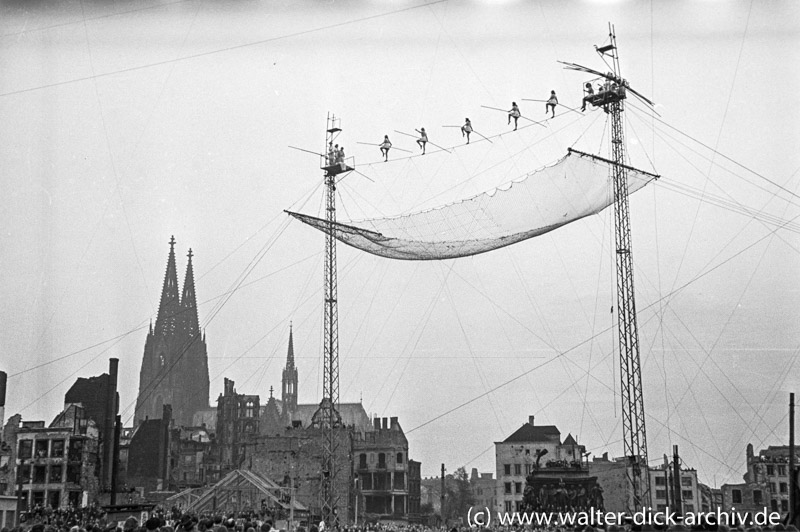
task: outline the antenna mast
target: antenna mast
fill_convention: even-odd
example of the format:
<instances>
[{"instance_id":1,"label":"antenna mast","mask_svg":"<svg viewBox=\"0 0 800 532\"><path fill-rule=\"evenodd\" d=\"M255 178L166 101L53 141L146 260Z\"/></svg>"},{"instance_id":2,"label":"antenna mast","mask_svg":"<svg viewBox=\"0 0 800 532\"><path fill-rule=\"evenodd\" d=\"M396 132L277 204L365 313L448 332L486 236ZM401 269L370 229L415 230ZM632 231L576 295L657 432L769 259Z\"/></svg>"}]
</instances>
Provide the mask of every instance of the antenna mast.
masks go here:
<instances>
[{"instance_id":1,"label":"antenna mast","mask_svg":"<svg viewBox=\"0 0 800 532\"><path fill-rule=\"evenodd\" d=\"M601 90L584 98L585 102L601 108L611 117L611 158L615 164L611 165L611 175L614 191L615 234L617 274L617 302L621 391L624 451L629 463L626 473L628 478L628 501L632 511L644 510L648 505L650 489L639 341L634 291L629 208L625 134L622 114L627 93L630 92L647 104L654 105L651 101L631 88L626 80L621 77L614 25L609 24L609 43L595 49L612 72L604 73L572 63L564 63L566 68L594 74L604 78Z\"/></svg>"},{"instance_id":2,"label":"antenna mast","mask_svg":"<svg viewBox=\"0 0 800 532\"><path fill-rule=\"evenodd\" d=\"M334 141L342 130L339 126L340 120L330 113L327 118L326 141L325 151L321 163L326 186L326 216L327 228L325 240L324 279L324 341L323 397L319 408L314 417L322 430L323 446L321 491L322 509L322 519L331 527L338 526L338 514L337 473L336 455L338 444L336 433L341 424L339 409L339 367L337 269L335 231L336 213L335 200L337 175L353 171L353 159L345 160L343 147L339 150L334 148Z\"/></svg>"}]
</instances>

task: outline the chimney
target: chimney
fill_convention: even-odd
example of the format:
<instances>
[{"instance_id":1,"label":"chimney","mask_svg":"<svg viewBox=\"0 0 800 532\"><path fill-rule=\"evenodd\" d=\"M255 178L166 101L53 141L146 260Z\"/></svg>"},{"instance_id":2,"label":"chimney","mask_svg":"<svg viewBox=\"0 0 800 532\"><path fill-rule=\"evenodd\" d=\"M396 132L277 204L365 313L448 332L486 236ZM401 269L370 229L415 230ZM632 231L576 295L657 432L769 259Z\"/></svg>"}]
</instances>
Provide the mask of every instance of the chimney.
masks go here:
<instances>
[{"instance_id":1,"label":"chimney","mask_svg":"<svg viewBox=\"0 0 800 532\"><path fill-rule=\"evenodd\" d=\"M399 417L390 417L390 428L393 430L397 430L399 429L398 418Z\"/></svg>"},{"instance_id":2,"label":"chimney","mask_svg":"<svg viewBox=\"0 0 800 532\"><path fill-rule=\"evenodd\" d=\"M529 425L534 426L534 420L535 416L533 415L529 415L529 419L528 424L531 424Z\"/></svg>"},{"instance_id":3,"label":"chimney","mask_svg":"<svg viewBox=\"0 0 800 532\"><path fill-rule=\"evenodd\" d=\"M7 377L7 373L3 371L0 371L0 439L2 439L3 430L4 426L4 414L6 395Z\"/></svg>"},{"instance_id":4,"label":"chimney","mask_svg":"<svg viewBox=\"0 0 800 532\"><path fill-rule=\"evenodd\" d=\"M381 419L377 417L373 418L373 425L375 430L380 430L381 428Z\"/></svg>"},{"instance_id":5,"label":"chimney","mask_svg":"<svg viewBox=\"0 0 800 532\"><path fill-rule=\"evenodd\" d=\"M386 417L382 418L382 425L383 429L387 430L389 429L388 418L384 418Z\"/></svg>"}]
</instances>

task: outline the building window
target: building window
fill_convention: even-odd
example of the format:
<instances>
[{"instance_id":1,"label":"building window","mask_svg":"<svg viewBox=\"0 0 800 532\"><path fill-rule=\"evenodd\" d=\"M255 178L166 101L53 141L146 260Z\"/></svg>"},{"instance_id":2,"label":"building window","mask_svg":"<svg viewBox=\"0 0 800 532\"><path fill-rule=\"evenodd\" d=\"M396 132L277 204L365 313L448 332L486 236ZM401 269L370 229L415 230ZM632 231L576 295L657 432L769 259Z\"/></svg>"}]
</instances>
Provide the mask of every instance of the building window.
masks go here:
<instances>
[{"instance_id":1,"label":"building window","mask_svg":"<svg viewBox=\"0 0 800 532\"><path fill-rule=\"evenodd\" d=\"M694 512L694 509L693 504L685 504L684 506L684 510L685 512L690 513Z\"/></svg>"},{"instance_id":2,"label":"building window","mask_svg":"<svg viewBox=\"0 0 800 532\"><path fill-rule=\"evenodd\" d=\"M505 490L504 493L506 494L510 494L512 493L511 488L512 484L510 482L506 482L504 485Z\"/></svg>"},{"instance_id":3,"label":"building window","mask_svg":"<svg viewBox=\"0 0 800 532\"><path fill-rule=\"evenodd\" d=\"M754 490L753 493L753 503L756 505L761 505L763 502L763 498L762 491L760 490Z\"/></svg>"},{"instance_id":4,"label":"building window","mask_svg":"<svg viewBox=\"0 0 800 532\"><path fill-rule=\"evenodd\" d=\"M512 510L512 501L505 501L505 511L507 512L511 512Z\"/></svg>"},{"instance_id":5,"label":"building window","mask_svg":"<svg viewBox=\"0 0 800 532\"><path fill-rule=\"evenodd\" d=\"M666 495L666 490L664 489L656 489L656 498L659 499L665 500L667 498Z\"/></svg>"},{"instance_id":6,"label":"building window","mask_svg":"<svg viewBox=\"0 0 800 532\"><path fill-rule=\"evenodd\" d=\"M525 472L526 476L530 474L532 469L532 464L528 463L526 463L525 466Z\"/></svg>"},{"instance_id":7,"label":"building window","mask_svg":"<svg viewBox=\"0 0 800 532\"><path fill-rule=\"evenodd\" d=\"M71 439L69 445L69 450L68 461L82 461L83 441L78 439Z\"/></svg>"},{"instance_id":8,"label":"building window","mask_svg":"<svg viewBox=\"0 0 800 532\"><path fill-rule=\"evenodd\" d=\"M367 469L367 457L366 453L361 453L359 456L359 469Z\"/></svg>"},{"instance_id":9,"label":"building window","mask_svg":"<svg viewBox=\"0 0 800 532\"><path fill-rule=\"evenodd\" d=\"M681 480L682 486L689 487L693 486L692 485L692 478L690 477L682 477Z\"/></svg>"},{"instance_id":10,"label":"building window","mask_svg":"<svg viewBox=\"0 0 800 532\"><path fill-rule=\"evenodd\" d=\"M522 492L522 483L520 482L516 482L515 485L515 491L517 494L521 494Z\"/></svg>"},{"instance_id":11,"label":"building window","mask_svg":"<svg viewBox=\"0 0 800 532\"><path fill-rule=\"evenodd\" d=\"M781 502L781 511L785 512L789 510L789 504L788 506L789 501L786 499L782 499Z\"/></svg>"},{"instance_id":12,"label":"building window","mask_svg":"<svg viewBox=\"0 0 800 532\"><path fill-rule=\"evenodd\" d=\"M773 493L777 493L777 486L775 482L771 482L773 483L770 483L770 492Z\"/></svg>"},{"instance_id":13,"label":"building window","mask_svg":"<svg viewBox=\"0 0 800 532\"><path fill-rule=\"evenodd\" d=\"M51 465L50 468L49 483L62 483L62 465Z\"/></svg>"},{"instance_id":14,"label":"building window","mask_svg":"<svg viewBox=\"0 0 800 532\"><path fill-rule=\"evenodd\" d=\"M31 465L24 464L18 468L18 483L29 483L31 475Z\"/></svg>"},{"instance_id":15,"label":"building window","mask_svg":"<svg viewBox=\"0 0 800 532\"><path fill-rule=\"evenodd\" d=\"M521 469L521 464L514 464L514 474L518 476L522 474Z\"/></svg>"},{"instance_id":16,"label":"building window","mask_svg":"<svg viewBox=\"0 0 800 532\"><path fill-rule=\"evenodd\" d=\"M247 417L251 417L251 418L255 416L255 401L251 399L247 401L246 406L245 416Z\"/></svg>"},{"instance_id":17,"label":"building window","mask_svg":"<svg viewBox=\"0 0 800 532\"><path fill-rule=\"evenodd\" d=\"M784 465L779 465L777 466L778 476L786 476L786 466Z\"/></svg>"},{"instance_id":18,"label":"building window","mask_svg":"<svg viewBox=\"0 0 800 532\"><path fill-rule=\"evenodd\" d=\"M741 490L737 489L733 489L731 492L732 496L732 500L733 504L741 504L742 502L742 497Z\"/></svg>"},{"instance_id":19,"label":"building window","mask_svg":"<svg viewBox=\"0 0 800 532\"><path fill-rule=\"evenodd\" d=\"M377 467L380 468L386 468L386 457L385 453L378 453L378 463Z\"/></svg>"},{"instance_id":20,"label":"building window","mask_svg":"<svg viewBox=\"0 0 800 532\"><path fill-rule=\"evenodd\" d=\"M665 486L666 484L666 479L662 476L659 476L655 477L655 484L658 486Z\"/></svg>"},{"instance_id":21,"label":"building window","mask_svg":"<svg viewBox=\"0 0 800 532\"><path fill-rule=\"evenodd\" d=\"M81 492L79 491L70 491L69 493L68 491L68 496L69 504L73 506L73 507L77 507L80 505L81 501Z\"/></svg>"},{"instance_id":22,"label":"building window","mask_svg":"<svg viewBox=\"0 0 800 532\"><path fill-rule=\"evenodd\" d=\"M405 490L405 477L403 472L395 472L393 480L393 488L396 490Z\"/></svg>"},{"instance_id":23,"label":"building window","mask_svg":"<svg viewBox=\"0 0 800 532\"><path fill-rule=\"evenodd\" d=\"M63 457L64 453L64 440L52 440L51 447L51 457L55 458L59 458Z\"/></svg>"},{"instance_id":24,"label":"building window","mask_svg":"<svg viewBox=\"0 0 800 532\"><path fill-rule=\"evenodd\" d=\"M771 502L771 510L775 512L779 511L778 510L778 502L776 499L772 499Z\"/></svg>"},{"instance_id":25,"label":"building window","mask_svg":"<svg viewBox=\"0 0 800 532\"><path fill-rule=\"evenodd\" d=\"M684 500L689 499L693 499L693 494L692 490L682 490L682 496Z\"/></svg>"},{"instance_id":26,"label":"building window","mask_svg":"<svg viewBox=\"0 0 800 532\"><path fill-rule=\"evenodd\" d=\"M32 456L33 441L28 439L19 441L18 454L18 458L22 460L31 458Z\"/></svg>"},{"instance_id":27,"label":"building window","mask_svg":"<svg viewBox=\"0 0 800 532\"><path fill-rule=\"evenodd\" d=\"M657 507L657 511L661 512L665 512L666 510L666 505L662 504L658 504Z\"/></svg>"},{"instance_id":28,"label":"building window","mask_svg":"<svg viewBox=\"0 0 800 532\"><path fill-rule=\"evenodd\" d=\"M76 484L80 484L81 478L81 464L70 464L67 468L67 482Z\"/></svg>"},{"instance_id":29,"label":"building window","mask_svg":"<svg viewBox=\"0 0 800 532\"><path fill-rule=\"evenodd\" d=\"M780 493L788 493L788 484L784 482L781 482L780 485Z\"/></svg>"},{"instance_id":30,"label":"building window","mask_svg":"<svg viewBox=\"0 0 800 532\"><path fill-rule=\"evenodd\" d=\"M402 452L398 452L396 456L396 463L398 464L402 464L403 462L403 454Z\"/></svg>"},{"instance_id":31,"label":"building window","mask_svg":"<svg viewBox=\"0 0 800 532\"><path fill-rule=\"evenodd\" d=\"M43 465L38 465L33 467L33 483L46 483L46 467Z\"/></svg>"},{"instance_id":32,"label":"building window","mask_svg":"<svg viewBox=\"0 0 800 532\"><path fill-rule=\"evenodd\" d=\"M33 491L32 494L32 503L34 506L39 505L41 506L44 505L45 496L45 492L43 491Z\"/></svg>"},{"instance_id":33,"label":"building window","mask_svg":"<svg viewBox=\"0 0 800 532\"><path fill-rule=\"evenodd\" d=\"M46 458L48 454L48 440L37 440L35 443L35 458Z\"/></svg>"},{"instance_id":34,"label":"building window","mask_svg":"<svg viewBox=\"0 0 800 532\"><path fill-rule=\"evenodd\" d=\"M766 468L766 474L769 476L773 476L774 474L774 465L767 465Z\"/></svg>"},{"instance_id":35,"label":"building window","mask_svg":"<svg viewBox=\"0 0 800 532\"><path fill-rule=\"evenodd\" d=\"M510 476L511 474L511 465L509 464L504 464L504 473L506 476Z\"/></svg>"},{"instance_id":36,"label":"building window","mask_svg":"<svg viewBox=\"0 0 800 532\"><path fill-rule=\"evenodd\" d=\"M60 491L55 490L53 491L49 491L47 496L48 500L48 505L52 508L56 509L59 508L60 502Z\"/></svg>"}]
</instances>

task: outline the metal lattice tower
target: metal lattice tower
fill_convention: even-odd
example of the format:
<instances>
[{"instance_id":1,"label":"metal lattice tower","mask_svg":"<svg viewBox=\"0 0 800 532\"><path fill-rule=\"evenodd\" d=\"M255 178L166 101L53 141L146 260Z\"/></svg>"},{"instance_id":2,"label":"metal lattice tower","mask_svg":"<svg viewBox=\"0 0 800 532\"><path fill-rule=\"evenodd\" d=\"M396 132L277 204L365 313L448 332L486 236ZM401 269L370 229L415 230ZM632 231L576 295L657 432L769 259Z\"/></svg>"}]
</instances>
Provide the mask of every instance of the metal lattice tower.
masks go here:
<instances>
[{"instance_id":1,"label":"metal lattice tower","mask_svg":"<svg viewBox=\"0 0 800 532\"><path fill-rule=\"evenodd\" d=\"M628 190L628 172L624 126L622 116L627 92L631 92L646 103L652 105L651 101L634 91L621 76L614 27L609 25L609 43L595 49L613 72L603 73L579 65L566 63L568 68L598 75L603 81L602 89L595 94L586 94L584 102L603 109L611 118L611 158L615 164L610 169L614 193L618 331L624 451L629 463L626 473L628 478L628 499L631 511L639 511L648 508L650 490L644 405L640 358L640 351L635 300Z\"/></svg>"},{"instance_id":2,"label":"metal lattice tower","mask_svg":"<svg viewBox=\"0 0 800 532\"><path fill-rule=\"evenodd\" d=\"M339 175L353 170L353 166L346 164L343 150L334 149L334 142L341 131L338 119L331 115L327 118L326 141L326 149L321 166L324 171L326 190L326 219L328 226L325 237L324 281L324 317L323 354L324 358L323 379L323 397L318 411L315 415L318 426L322 429L323 447L321 493L322 518L329 526L333 526L338 519L337 472L337 430L341 424L339 409L339 368L337 267L336 240L334 236L336 217L336 182Z\"/></svg>"},{"instance_id":3,"label":"metal lattice tower","mask_svg":"<svg viewBox=\"0 0 800 532\"><path fill-rule=\"evenodd\" d=\"M641 510L649 506L649 478L645 418L640 358L640 350L635 299L629 206L624 127L622 118L625 96L625 83L620 76L619 61L616 45L616 38L612 28L610 32L611 46L605 53L611 53L614 77L619 81L617 87L619 97L606 104L605 109L611 119L611 158L616 164L611 169L614 191L615 234L617 275L617 306L623 434L625 456L631 461L627 472L632 510Z\"/></svg>"},{"instance_id":4,"label":"metal lattice tower","mask_svg":"<svg viewBox=\"0 0 800 532\"><path fill-rule=\"evenodd\" d=\"M612 168L614 192L615 236L617 259L617 304L622 412L623 420L623 433L625 456L631 460L631 466L628 471L632 510L641 510L649 504L649 478L645 418L636 307L635 300L627 176L625 161L624 133L621 114L623 110L623 104L621 100L608 105L608 111L611 117L612 141L612 158L617 164Z\"/></svg>"}]
</instances>

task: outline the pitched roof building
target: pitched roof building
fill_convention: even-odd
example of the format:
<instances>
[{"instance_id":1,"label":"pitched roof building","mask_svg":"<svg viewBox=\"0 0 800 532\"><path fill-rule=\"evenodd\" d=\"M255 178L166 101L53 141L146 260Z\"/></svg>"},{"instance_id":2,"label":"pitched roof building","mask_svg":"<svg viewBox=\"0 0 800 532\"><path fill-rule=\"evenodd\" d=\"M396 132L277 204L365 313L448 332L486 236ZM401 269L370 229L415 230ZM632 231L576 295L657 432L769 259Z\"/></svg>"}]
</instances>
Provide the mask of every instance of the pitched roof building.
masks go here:
<instances>
[{"instance_id":1,"label":"pitched roof building","mask_svg":"<svg viewBox=\"0 0 800 532\"><path fill-rule=\"evenodd\" d=\"M534 505L536 510L550 508L558 496L571 490L576 494L572 505L586 505L590 498L590 492L594 487L596 478L590 476L583 460L585 447L577 443L576 439L569 433L562 443L560 430L552 425L535 425L533 416L528 416L530 420L501 442L495 442L496 458L496 511L525 511L528 505ZM540 490L542 500L525 496L525 489L527 484L535 484Z\"/></svg>"}]
</instances>

